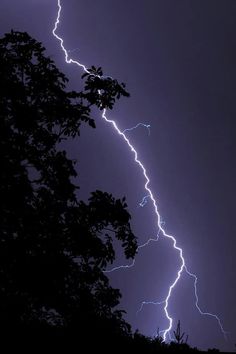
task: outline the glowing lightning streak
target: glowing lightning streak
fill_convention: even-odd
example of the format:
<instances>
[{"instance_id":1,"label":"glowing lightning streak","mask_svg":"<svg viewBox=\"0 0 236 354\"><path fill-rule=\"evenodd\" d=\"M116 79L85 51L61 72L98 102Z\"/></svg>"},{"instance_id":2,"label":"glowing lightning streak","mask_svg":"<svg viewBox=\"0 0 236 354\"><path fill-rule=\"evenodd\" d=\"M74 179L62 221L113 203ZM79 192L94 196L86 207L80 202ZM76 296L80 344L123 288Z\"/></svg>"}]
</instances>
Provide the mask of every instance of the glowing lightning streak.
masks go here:
<instances>
[{"instance_id":1,"label":"glowing lightning streak","mask_svg":"<svg viewBox=\"0 0 236 354\"><path fill-rule=\"evenodd\" d=\"M149 197L149 195L145 195L147 196L144 196L142 200L139 204L140 207L144 207L147 203L148 201L147 200Z\"/></svg>"},{"instance_id":2,"label":"glowing lightning streak","mask_svg":"<svg viewBox=\"0 0 236 354\"><path fill-rule=\"evenodd\" d=\"M185 269L188 274L195 279L194 281L196 301L196 305L201 314L212 316L217 319L223 333L225 336L225 331L224 331L219 318L215 315L208 313L203 313L200 309L198 305L198 298L196 290L197 278L195 275L189 272L186 267L182 248L178 247L176 239L171 235L167 234L162 226L161 218L157 206L156 201L150 188L149 187L150 180L149 179L145 168L141 161L139 160L137 152L124 133L125 131L122 132L118 127L115 121L107 118L106 113L106 109L103 109L102 117L107 123L111 124L117 133L125 142L134 156L134 160L141 170L145 180L145 184L144 187L148 194L151 200L154 207L155 213L157 217L157 225L163 236L171 241L175 250L178 251L180 259L180 267L177 273L177 275L173 283L170 285L166 299L160 303L165 304L164 309L167 318L169 322L168 328L162 331L164 342L166 339L166 337L169 333L172 327L173 320L170 316L168 312L169 299L170 299L172 292L174 288L178 282L184 269ZM63 39L56 33L60 20L62 8L61 4L61 0L57 0L58 9L57 16L54 27L52 31L53 36L59 40L61 48L64 52L65 58L66 63L70 64L74 64L82 68L85 72L89 73L89 72L85 65L84 65L79 62L69 58L68 52L65 48ZM116 269L129 268L134 266L136 260L134 260L131 265L124 266L120 266L112 269L113 272ZM158 237L155 239L151 239L144 244L138 247L144 247L152 241L157 241ZM148 302L143 302L142 306L146 304Z\"/></svg>"},{"instance_id":3,"label":"glowing lightning streak","mask_svg":"<svg viewBox=\"0 0 236 354\"><path fill-rule=\"evenodd\" d=\"M133 259L132 263L128 265L122 265L114 267L112 269L104 271L104 273L111 273L117 270L123 269L127 269L132 268L135 264L135 259ZM138 246L137 249L138 250L145 247L150 243L153 242L157 242L159 239L160 230L159 228L156 237L157 238L149 238L145 243ZM142 301L141 307L146 304L159 304L159 305L164 303L164 301L160 302L151 302L144 301L143 303ZM160 221L160 224L162 225L166 224L162 221ZM142 310L138 310L137 313L138 313Z\"/></svg>"},{"instance_id":4,"label":"glowing lightning streak","mask_svg":"<svg viewBox=\"0 0 236 354\"><path fill-rule=\"evenodd\" d=\"M181 265L176 278L169 288L168 294L164 302L165 304L164 309L166 316L169 321L169 326L163 333L163 338L165 342L167 333L171 330L173 321L168 312L168 306L170 297L175 286L180 278L180 277L185 265L185 261L183 257L183 252L181 248L177 246L176 239L172 236L166 233L164 229L162 228L160 215L158 211L157 205L152 192L148 186L150 182L149 178L148 178L146 170L144 166L141 162L138 157L138 153L132 145L126 135L120 131L115 121L111 120L106 117L106 110L104 110L102 116L104 120L112 125L117 132L124 140L134 155L134 160L140 167L143 173L146 182L145 183L144 187L148 193L152 201L155 211L157 218L157 223L158 229L160 229L164 237L165 237L171 240L174 248L178 251L181 261Z\"/></svg>"},{"instance_id":5,"label":"glowing lightning streak","mask_svg":"<svg viewBox=\"0 0 236 354\"><path fill-rule=\"evenodd\" d=\"M149 136L150 136L150 126L151 128L150 124L138 123L137 125L131 128L128 128L123 131L123 133L127 132L128 131L132 131L136 129L140 126L142 126L146 128L147 128Z\"/></svg>"},{"instance_id":6,"label":"glowing lightning streak","mask_svg":"<svg viewBox=\"0 0 236 354\"><path fill-rule=\"evenodd\" d=\"M85 72L89 74L89 72L86 67L86 66L70 58L69 59L68 53L63 44L64 43L63 39L56 34L56 32L58 25L60 21L61 13L62 9L61 2L60 0L57 0L58 7L58 11L56 21L52 32L54 37L56 37L60 42L61 49L62 49L65 55L65 60L67 64L74 64L78 66L84 70Z\"/></svg>"},{"instance_id":7,"label":"glowing lightning streak","mask_svg":"<svg viewBox=\"0 0 236 354\"><path fill-rule=\"evenodd\" d=\"M188 275L193 278L194 278L194 283L195 299L196 299L195 303L196 307L201 315L203 315L211 317L217 320L218 323L225 338L226 341L227 339L227 333L224 329L222 324L219 318L219 317L214 314L207 312L203 312L199 306L199 300L197 290L197 285L198 279L196 275L188 271L187 267L185 265L185 270Z\"/></svg>"},{"instance_id":8,"label":"glowing lightning streak","mask_svg":"<svg viewBox=\"0 0 236 354\"><path fill-rule=\"evenodd\" d=\"M145 304L146 305L161 305L165 303L165 301L160 301L162 302L156 301L144 301L142 302L140 307L136 313L136 315L140 312L141 312ZM162 332L164 332L163 330Z\"/></svg>"}]
</instances>

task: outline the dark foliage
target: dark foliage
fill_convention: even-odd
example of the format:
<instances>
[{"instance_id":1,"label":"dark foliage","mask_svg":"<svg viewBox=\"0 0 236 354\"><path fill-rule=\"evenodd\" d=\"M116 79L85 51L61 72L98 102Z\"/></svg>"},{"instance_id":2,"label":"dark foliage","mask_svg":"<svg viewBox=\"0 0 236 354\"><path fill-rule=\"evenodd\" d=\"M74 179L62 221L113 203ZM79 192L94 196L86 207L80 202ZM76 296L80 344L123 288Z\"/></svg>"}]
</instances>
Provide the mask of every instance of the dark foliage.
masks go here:
<instances>
[{"instance_id":1,"label":"dark foliage","mask_svg":"<svg viewBox=\"0 0 236 354\"><path fill-rule=\"evenodd\" d=\"M87 203L78 200L77 193L78 187L72 183L71 178L76 176L75 165L59 147L62 139L78 137L82 123L87 123L92 127L96 126L91 114L91 106L95 105L99 108L112 108L115 99L128 95L123 85L110 78L97 77L103 73L93 67L85 78L85 90L81 92L70 92L66 90L67 79L44 54L44 48L26 33L12 31L0 40L0 159L1 164L0 189L0 325L4 330L18 328L64 329L71 333L75 331L85 338L93 332L99 333L98 337L105 333L129 335L131 327L122 319L122 311L116 309L121 295L119 290L113 289L103 271L109 263L114 262L115 254L112 241L114 236L121 242L127 259L134 257L137 248L136 239L130 228L130 216L126 208L125 199L117 200L107 193L94 191Z\"/></svg>"}]
</instances>

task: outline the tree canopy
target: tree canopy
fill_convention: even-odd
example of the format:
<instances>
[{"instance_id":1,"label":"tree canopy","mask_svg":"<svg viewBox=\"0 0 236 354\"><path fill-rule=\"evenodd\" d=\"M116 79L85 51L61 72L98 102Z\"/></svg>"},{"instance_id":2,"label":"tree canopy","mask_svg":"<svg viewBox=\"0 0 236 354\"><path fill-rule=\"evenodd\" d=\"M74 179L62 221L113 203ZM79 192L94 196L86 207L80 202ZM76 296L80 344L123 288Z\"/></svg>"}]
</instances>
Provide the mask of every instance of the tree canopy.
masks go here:
<instances>
[{"instance_id":1,"label":"tree canopy","mask_svg":"<svg viewBox=\"0 0 236 354\"><path fill-rule=\"evenodd\" d=\"M127 258L134 258L137 247L136 238L132 232L130 225L130 215L124 198L116 199L106 192L94 191L87 202L79 200L78 187L71 181L77 174L74 161L68 158L66 151L59 146L62 139L74 138L80 135L82 124L88 124L95 129L95 121L91 115L91 108L95 105L98 109L112 108L116 100L123 96L128 96L124 85L109 77L104 77L101 68L92 67L83 77L85 81L83 92L67 91L68 79L57 68L53 61L45 55L45 48L26 33L12 31L0 39L0 142L1 146L0 203L0 327L9 328L23 326L37 327L42 326L83 330L83 334L91 330L91 322L97 330L103 326L128 334L130 329L122 317L122 311L117 309L121 293L111 287L103 270L116 259L112 240L116 237L121 243Z\"/></svg>"}]
</instances>

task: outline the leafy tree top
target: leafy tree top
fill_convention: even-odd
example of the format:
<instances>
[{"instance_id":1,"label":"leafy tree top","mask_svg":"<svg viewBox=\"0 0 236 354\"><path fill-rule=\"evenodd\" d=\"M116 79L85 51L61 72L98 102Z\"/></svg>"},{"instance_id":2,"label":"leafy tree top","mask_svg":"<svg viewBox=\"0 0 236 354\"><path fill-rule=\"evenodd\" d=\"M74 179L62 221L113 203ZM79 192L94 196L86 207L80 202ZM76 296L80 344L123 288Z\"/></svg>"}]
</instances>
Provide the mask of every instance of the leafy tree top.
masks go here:
<instances>
[{"instance_id":1,"label":"leafy tree top","mask_svg":"<svg viewBox=\"0 0 236 354\"><path fill-rule=\"evenodd\" d=\"M12 31L0 40L0 154L2 171L0 177L0 284L0 324L42 323L64 326L80 326L93 318L103 318L117 324L122 330L127 331L127 325L122 318L122 312L115 310L120 298L120 292L110 287L108 279L103 271L115 258L115 251L113 245L113 237L117 238L121 243L127 258L133 258L137 248L136 239L130 228L130 215L124 198L116 200L112 195L99 191L93 192L87 203L78 200L77 193L78 187L72 183L72 178L77 176L74 164L67 156L66 151L60 149L59 144L62 139L79 136L82 123L88 123L91 127L95 127L95 122L91 115L91 107L96 105L99 109L112 108L116 99L128 95L124 85L109 77L104 77L101 69L92 67L88 74L84 75L85 83L84 92L66 91L67 78L58 70L53 61L45 56L43 46L26 33Z\"/></svg>"}]
</instances>

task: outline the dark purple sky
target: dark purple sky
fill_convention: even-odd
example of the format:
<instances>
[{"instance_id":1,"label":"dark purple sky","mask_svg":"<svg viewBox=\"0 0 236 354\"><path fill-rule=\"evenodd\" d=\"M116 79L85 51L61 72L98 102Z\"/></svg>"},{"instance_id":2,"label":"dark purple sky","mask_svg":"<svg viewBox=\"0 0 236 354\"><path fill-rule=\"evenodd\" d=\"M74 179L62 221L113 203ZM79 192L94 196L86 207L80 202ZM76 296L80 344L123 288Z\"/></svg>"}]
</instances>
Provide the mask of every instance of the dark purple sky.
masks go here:
<instances>
[{"instance_id":1,"label":"dark purple sky","mask_svg":"<svg viewBox=\"0 0 236 354\"><path fill-rule=\"evenodd\" d=\"M65 46L72 51L71 56L89 66L102 66L105 73L125 82L132 98L121 100L109 116L117 121L122 130L141 122L151 124L151 135L142 127L129 135L148 171L151 181L151 188L156 198L167 232L173 234L183 249L188 268L198 276L199 303L203 311L208 311L220 316L225 329L230 332L226 343L215 320L199 314L194 304L193 280L184 273L171 298L169 311L175 322L180 319L184 330L189 334L189 343L200 348L216 347L222 350L233 351L236 340L236 281L235 277L236 259L236 230L235 217L236 173L235 155L236 151L236 6L235 0L99 0L62 0L63 10L59 32L65 39ZM133 157L121 140L98 116L96 130L84 128L81 139L70 144L69 154L78 159L79 182L81 186L81 197L86 197L88 192L98 188L112 193L119 198L126 194L134 228L141 244L157 233L155 217L151 203L142 208L138 207L139 202L145 194L142 174L133 161ZM162 238L159 242L150 244L138 254L134 269L112 273L112 284L120 288L123 294L122 307L127 310L127 320L136 328L148 335L153 335L158 328L163 329L168 326L162 306L147 305L137 316L136 312L143 300L164 300L179 263L178 253L174 252L170 242ZM64 64L62 51L51 33L57 10L57 0L0 0L0 34L13 29L26 31L44 44L48 54L69 77L73 88L80 89L82 71Z\"/></svg>"}]
</instances>

